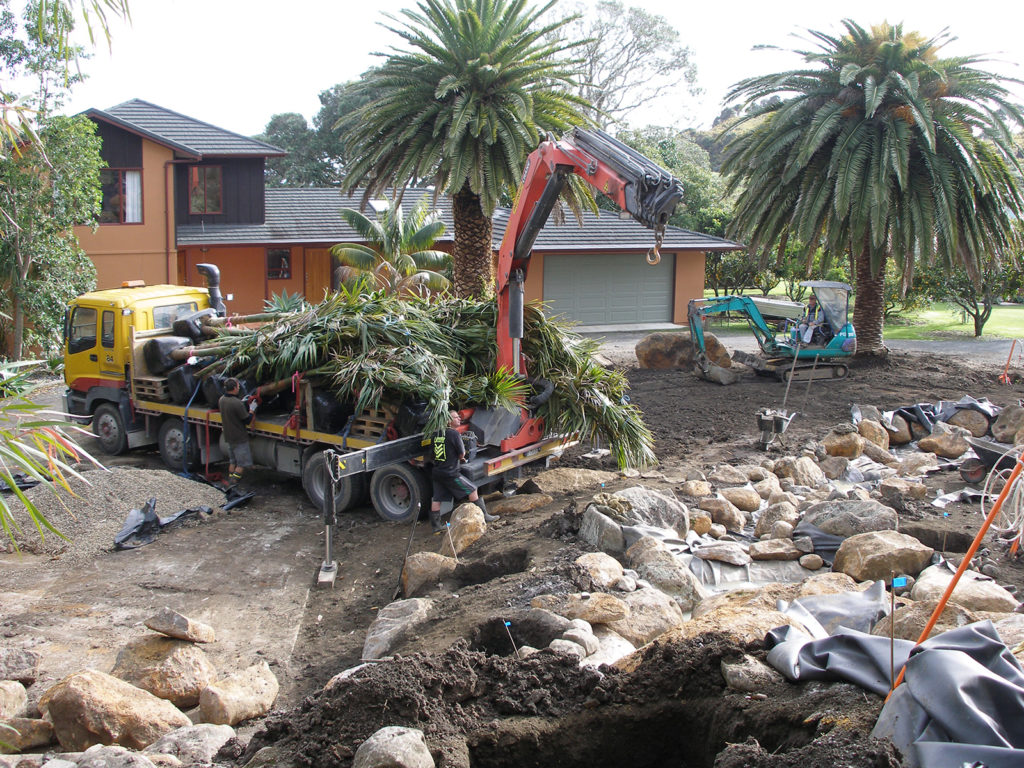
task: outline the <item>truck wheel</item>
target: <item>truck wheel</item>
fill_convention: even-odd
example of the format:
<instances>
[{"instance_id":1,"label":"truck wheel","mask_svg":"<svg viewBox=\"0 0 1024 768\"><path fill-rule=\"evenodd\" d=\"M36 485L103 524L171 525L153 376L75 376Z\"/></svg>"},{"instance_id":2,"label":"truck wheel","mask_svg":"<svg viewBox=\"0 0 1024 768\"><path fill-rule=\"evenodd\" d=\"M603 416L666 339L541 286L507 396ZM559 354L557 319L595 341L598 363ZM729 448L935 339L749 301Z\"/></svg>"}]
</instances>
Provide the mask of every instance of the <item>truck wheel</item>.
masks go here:
<instances>
[{"instance_id":1,"label":"truck wheel","mask_svg":"<svg viewBox=\"0 0 1024 768\"><path fill-rule=\"evenodd\" d=\"M163 461L168 468L175 471L190 471L197 468L199 464L199 447L194 434L189 437L186 450L185 439L186 434L182 419L174 417L169 417L161 424L158 435L158 445L160 454Z\"/></svg>"},{"instance_id":2,"label":"truck wheel","mask_svg":"<svg viewBox=\"0 0 1024 768\"><path fill-rule=\"evenodd\" d=\"M308 457L303 467L302 483L308 497L318 510L323 511L326 492L329 482L326 459L323 451L318 451ZM344 477L338 480L335 497L336 512L340 513L360 504L365 500L367 489L366 474L357 474Z\"/></svg>"},{"instance_id":3,"label":"truck wheel","mask_svg":"<svg viewBox=\"0 0 1024 768\"><path fill-rule=\"evenodd\" d=\"M127 449L127 432L120 411L116 405L109 403L104 403L97 408L94 414L92 424L93 431L98 439L103 452L109 455L119 455L125 453Z\"/></svg>"},{"instance_id":4,"label":"truck wheel","mask_svg":"<svg viewBox=\"0 0 1024 768\"><path fill-rule=\"evenodd\" d=\"M401 522L410 520L424 510L429 510L431 495L431 482L424 471L406 464L392 464L374 471L370 484L370 499L378 514L387 521Z\"/></svg>"}]
</instances>

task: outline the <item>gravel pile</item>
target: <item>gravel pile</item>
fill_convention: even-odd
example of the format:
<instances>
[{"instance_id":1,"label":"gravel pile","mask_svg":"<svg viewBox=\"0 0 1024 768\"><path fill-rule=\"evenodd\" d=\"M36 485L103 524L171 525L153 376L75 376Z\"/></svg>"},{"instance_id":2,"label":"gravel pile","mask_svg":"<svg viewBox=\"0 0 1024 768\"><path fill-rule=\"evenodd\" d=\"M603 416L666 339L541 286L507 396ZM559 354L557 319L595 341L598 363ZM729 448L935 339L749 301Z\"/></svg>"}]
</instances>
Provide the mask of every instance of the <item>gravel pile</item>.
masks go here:
<instances>
[{"instance_id":1,"label":"gravel pile","mask_svg":"<svg viewBox=\"0 0 1024 768\"><path fill-rule=\"evenodd\" d=\"M75 495L43 483L27 491L25 495L37 508L68 540L62 539L48 531L42 541L19 498L6 492L4 499L22 530L14 535L22 552L59 556L63 562L84 562L100 551L112 550L114 538L121 528L130 509L139 509L151 498L156 498L155 512L160 516L167 516L182 509L205 506L215 509L224 503L224 494L211 486L184 478L169 471L125 468L115 468L111 470L92 470L81 473L89 484L71 478L69 484ZM0 534L0 552L12 552L13 548L8 538Z\"/></svg>"}]
</instances>

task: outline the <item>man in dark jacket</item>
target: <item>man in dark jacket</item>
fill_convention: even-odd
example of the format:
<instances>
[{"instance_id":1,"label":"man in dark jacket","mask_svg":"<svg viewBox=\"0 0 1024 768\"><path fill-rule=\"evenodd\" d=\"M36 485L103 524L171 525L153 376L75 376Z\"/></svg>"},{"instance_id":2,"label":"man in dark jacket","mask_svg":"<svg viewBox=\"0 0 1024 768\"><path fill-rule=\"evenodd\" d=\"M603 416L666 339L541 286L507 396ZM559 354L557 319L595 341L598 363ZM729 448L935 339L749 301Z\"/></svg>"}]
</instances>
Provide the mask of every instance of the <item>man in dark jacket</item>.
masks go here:
<instances>
[{"instance_id":1,"label":"man in dark jacket","mask_svg":"<svg viewBox=\"0 0 1024 768\"><path fill-rule=\"evenodd\" d=\"M248 430L248 426L254 421L257 402L253 398L247 407L239 397L240 385L236 378L228 378L224 384L225 394L219 399L218 406L221 416L224 436L228 446L229 460L229 476L222 484L226 491L240 482L244 469L253 466Z\"/></svg>"},{"instance_id":2,"label":"man in dark jacket","mask_svg":"<svg viewBox=\"0 0 1024 768\"><path fill-rule=\"evenodd\" d=\"M480 508L487 523L498 521L499 516L488 514L484 500L480 498L476 486L460 473L460 464L465 461L465 450L461 435L456 429L462 422L458 411L450 411L449 425L443 433L435 436L431 444L431 453L433 464L431 475L433 486L430 520L433 532L439 535L445 528L441 521L440 513L442 502L466 498Z\"/></svg>"}]
</instances>

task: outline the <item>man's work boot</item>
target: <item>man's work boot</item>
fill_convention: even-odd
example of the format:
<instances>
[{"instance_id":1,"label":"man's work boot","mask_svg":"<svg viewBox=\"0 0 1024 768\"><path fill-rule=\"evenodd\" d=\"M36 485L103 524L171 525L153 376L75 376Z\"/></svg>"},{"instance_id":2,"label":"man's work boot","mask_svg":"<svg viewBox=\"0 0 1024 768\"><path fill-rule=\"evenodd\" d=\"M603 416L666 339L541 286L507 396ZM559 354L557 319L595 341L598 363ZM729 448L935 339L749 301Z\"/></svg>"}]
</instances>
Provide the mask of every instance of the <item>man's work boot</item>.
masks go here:
<instances>
[{"instance_id":1,"label":"man's work boot","mask_svg":"<svg viewBox=\"0 0 1024 768\"><path fill-rule=\"evenodd\" d=\"M431 529L434 535L438 535L444 531L445 527L441 520L441 514L440 510L436 510L431 509L429 513L429 518L431 526Z\"/></svg>"},{"instance_id":2,"label":"man's work boot","mask_svg":"<svg viewBox=\"0 0 1024 768\"><path fill-rule=\"evenodd\" d=\"M487 511L485 503L482 498L478 498L474 503L482 512L486 523L492 523L500 520L500 516L491 514Z\"/></svg>"}]
</instances>

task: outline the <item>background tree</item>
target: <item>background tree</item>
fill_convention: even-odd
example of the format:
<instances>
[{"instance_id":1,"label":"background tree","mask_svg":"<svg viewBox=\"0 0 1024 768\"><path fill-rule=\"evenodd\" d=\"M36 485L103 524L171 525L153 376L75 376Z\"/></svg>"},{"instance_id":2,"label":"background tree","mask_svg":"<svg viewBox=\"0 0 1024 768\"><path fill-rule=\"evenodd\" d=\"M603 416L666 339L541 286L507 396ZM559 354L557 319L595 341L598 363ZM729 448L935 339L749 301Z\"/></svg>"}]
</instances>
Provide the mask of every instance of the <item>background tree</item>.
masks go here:
<instances>
[{"instance_id":1,"label":"background tree","mask_svg":"<svg viewBox=\"0 0 1024 768\"><path fill-rule=\"evenodd\" d=\"M341 208L340 215L368 244L342 243L332 247L331 252L337 266L334 272L334 289L344 286L352 290L384 290L387 294L427 296L450 288L451 282L444 273L451 271L451 255L432 247L446 229L437 212L428 210L428 199L424 196L408 215L404 216L402 205L393 200L376 222L355 209Z\"/></svg>"},{"instance_id":2,"label":"background tree","mask_svg":"<svg viewBox=\"0 0 1024 768\"><path fill-rule=\"evenodd\" d=\"M939 58L948 35L927 39L886 23L867 31L848 19L841 38L811 31L818 49L798 52L807 64L803 69L747 79L734 86L728 97L752 104L778 96L736 123L757 123L731 142L723 170L738 197L732 231L758 251L788 234L810 251L823 243L827 258L849 253L855 266L856 298L854 317L859 353L882 353L883 284L887 261L894 259L906 285L912 279L916 260L947 269L959 263L976 282L984 254L1009 250L1013 219L1021 214L1023 201L1010 169L1017 165L1007 122L1024 122L1003 81L976 66L978 57Z\"/></svg>"},{"instance_id":3,"label":"background tree","mask_svg":"<svg viewBox=\"0 0 1024 768\"><path fill-rule=\"evenodd\" d=\"M395 50L378 69L371 71L358 87L379 95L355 113L346 151L351 159L342 187L350 191L365 184L364 198L425 180L453 198L454 238L454 289L458 296L480 295L493 286L491 216L503 193L519 184L526 156L537 146L545 132L560 133L584 120L581 100L570 92L574 75L562 55L576 44L552 42L550 35L566 23L564 19L545 25L538 20L554 3L533 10L524 0L422 0L415 8L402 11L403 25L389 28L402 38L409 50Z\"/></svg>"},{"instance_id":4,"label":"background tree","mask_svg":"<svg viewBox=\"0 0 1024 768\"><path fill-rule=\"evenodd\" d=\"M948 271L924 270L917 275L919 290L933 300L951 302L960 308L966 317L970 317L973 323L973 333L976 338L982 336L984 326L991 316L994 306L1002 300L1020 293L1024 288L1024 272L1018 264L992 256L985 260L980 275L980 280L975 281L962 267Z\"/></svg>"},{"instance_id":5,"label":"background tree","mask_svg":"<svg viewBox=\"0 0 1024 768\"><path fill-rule=\"evenodd\" d=\"M757 264L744 252L713 252L706 254L705 265L705 277L706 285L710 287L716 297L720 295L739 295L743 289L751 284L757 271Z\"/></svg>"},{"instance_id":6,"label":"background tree","mask_svg":"<svg viewBox=\"0 0 1024 768\"><path fill-rule=\"evenodd\" d=\"M556 32L561 39L583 41L582 45L572 50L572 57L580 62L576 93L588 106L585 113L598 125L604 127L613 122L621 122L630 112L670 95L683 99L685 94L698 95L697 72L690 49L680 44L680 34L665 18L636 7L627 7L619 0L599 0L591 5L576 3L574 15Z\"/></svg>"},{"instance_id":7,"label":"background tree","mask_svg":"<svg viewBox=\"0 0 1024 768\"><path fill-rule=\"evenodd\" d=\"M0 309L12 318L5 332L12 358L20 359L27 344L38 345L49 353L57 349L64 308L71 298L95 287L95 269L71 231L73 225L95 223L100 207L100 142L92 122L84 118L56 117L45 121L38 130L38 142L26 141L21 151L0 160L0 207L7 213L0 221Z\"/></svg>"},{"instance_id":8,"label":"background tree","mask_svg":"<svg viewBox=\"0 0 1024 768\"><path fill-rule=\"evenodd\" d=\"M265 169L265 183L272 187L315 187L334 186L339 183L340 177L330 161L321 150L318 133L312 130L303 116L297 113L283 113L272 116L263 133L254 138L286 150L288 156L267 158Z\"/></svg>"}]
</instances>

